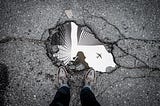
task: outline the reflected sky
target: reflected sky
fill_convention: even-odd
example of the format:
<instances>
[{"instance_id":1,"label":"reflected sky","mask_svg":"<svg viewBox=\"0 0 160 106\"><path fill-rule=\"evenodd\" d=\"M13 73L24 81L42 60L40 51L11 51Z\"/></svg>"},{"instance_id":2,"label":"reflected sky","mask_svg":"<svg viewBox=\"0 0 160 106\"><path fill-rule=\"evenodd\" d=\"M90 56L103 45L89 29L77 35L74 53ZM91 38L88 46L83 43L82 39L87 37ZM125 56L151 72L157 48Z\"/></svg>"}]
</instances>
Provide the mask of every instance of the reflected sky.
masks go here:
<instances>
[{"instance_id":1,"label":"reflected sky","mask_svg":"<svg viewBox=\"0 0 160 106\"><path fill-rule=\"evenodd\" d=\"M113 55L112 57L111 53L108 53L103 45L99 45L85 46L76 45L78 44L77 39L77 31L78 27L75 23L71 22L71 29L72 27L71 34L71 58L72 60L74 56L75 57L78 51L82 51L85 55L86 59L86 61L89 65L89 66L94 68L94 69L98 71L105 72L107 66L110 66L115 67L115 63L113 61Z\"/></svg>"}]
</instances>

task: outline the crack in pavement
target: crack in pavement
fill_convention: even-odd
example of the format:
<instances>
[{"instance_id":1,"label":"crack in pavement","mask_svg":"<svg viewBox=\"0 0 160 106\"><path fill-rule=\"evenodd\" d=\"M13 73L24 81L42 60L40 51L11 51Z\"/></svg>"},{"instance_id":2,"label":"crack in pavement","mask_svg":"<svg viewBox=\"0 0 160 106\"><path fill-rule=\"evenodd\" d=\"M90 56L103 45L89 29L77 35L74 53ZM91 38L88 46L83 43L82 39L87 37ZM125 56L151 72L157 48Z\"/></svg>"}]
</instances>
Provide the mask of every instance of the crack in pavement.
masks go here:
<instances>
[{"instance_id":1,"label":"crack in pavement","mask_svg":"<svg viewBox=\"0 0 160 106\"><path fill-rule=\"evenodd\" d=\"M115 29L118 31L119 35L122 35L120 36L121 38L120 37L117 41L111 42L107 42L109 43L103 41L96 36L96 33L95 33L86 22L84 19L85 19L84 15L83 18L84 24L88 26L92 32L94 32L96 38L98 38L99 40L100 41L104 43L104 44L108 43L107 44L110 43L108 44L113 44L117 42L122 39L127 38L123 35L125 34L122 34L119 28L115 25L111 23L106 19L104 17L100 16L93 15L90 13L89 12L87 9L83 9L86 10L89 15L90 16L95 18L99 18L106 22L106 24L110 25ZM83 13L85 14L84 11Z\"/></svg>"},{"instance_id":2,"label":"crack in pavement","mask_svg":"<svg viewBox=\"0 0 160 106\"><path fill-rule=\"evenodd\" d=\"M124 50L120 47L118 46L118 42L122 40L136 40L142 42L142 41L145 42L154 42L159 43L160 41L160 40L154 40L140 39L129 37L125 37L125 35L121 33L120 29L115 25L111 23L106 19L104 17L100 16L93 15L90 13L89 12L87 9L83 9L86 10L88 14L92 17L99 18L103 20L108 24L112 26L118 31L121 36L121 38L120 38L116 41L112 43L109 43L110 45L111 44L112 45L116 45L122 52L126 54L125 56L124 54L124 57L128 55L143 63L145 66L141 67L143 66L137 67L133 67L136 68L143 68L156 69L152 67L150 67L148 66L147 63L140 59L134 55L131 54ZM117 65L121 67L121 65L116 62L116 61L114 58L114 61L116 64ZM84 19L85 26L86 24L89 28L89 26L85 21ZM114 57L115 58L113 52L111 50L111 52L113 56L113 59ZM96 38L97 38L95 33L92 29L92 32L94 32ZM108 42L103 42L105 44L108 44ZM99 41L101 41L102 42L102 41L100 38Z\"/></svg>"},{"instance_id":3,"label":"crack in pavement","mask_svg":"<svg viewBox=\"0 0 160 106\"><path fill-rule=\"evenodd\" d=\"M121 36L122 38L119 39L124 39L125 38L124 34L122 34L119 28L115 25L109 22L108 20L101 16L98 16L90 14L92 17L99 18L103 20L108 24L115 28Z\"/></svg>"},{"instance_id":4,"label":"crack in pavement","mask_svg":"<svg viewBox=\"0 0 160 106\"><path fill-rule=\"evenodd\" d=\"M130 54L120 47L119 47L117 43L116 46L117 47L124 53L133 57L138 60L144 64L145 64L146 67L149 67L146 63L137 57L131 54Z\"/></svg>"},{"instance_id":5,"label":"crack in pavement","mask_svg":"<svg viewBox=\"0 0 160 106\"><path fill-rule=\"evenodd\" d=\"M126 37L123 39L120 40L135 40L139 41L143 42L141 41L146 42L151 42L160 43L160 40L153 40L143 39L139 39L130 37Z\"/></svg>"},{"instance_id":6,"label":"crack in pavement","mask_svg":"<svg viewBox=\"0 0 160 106\"><path fill-rule=\"evenodd\" d=\"M99 18L106 22L108 24L112 26L118 31L122 38L120 38L115 42L112 44L119 42L121 40L125 39L129 39L134 40L143 41L148 42L146 41L151 41L159 43L160 41L160 40L155 40L141 39L129 37L126 37L120 30L117 26L111 23L105 18L102 16L100 16L92 15L87 9L83 8L83 10L84 10L92 17ZM84 14L85 14L85 13L84 12ZM83 16L83 18L84 18L84 17ZM84 19L84 21L85 21L85 20Z\"/></svg>"},{"instance_id":7,"label":"crack in pavement","mask_svg":"<svg viewBox=\"0 0 160 106\"><path fill-rule=\"evenodd\" d=\"M144 65L145 63L145 66L135 67L126 67L119 64L120 67L131 69L138 68L143 68L155 70L160 70L159 68L156 68L148 66L144 61L135 56L131 54L130 54L124 50L120 47L119 47L117 43L115 46L118 47L122 52L126 54L125 56L124 54L124 57L128 55L132 56L133 57L137 60L143 63ZM117 58L116 56L115 58ZM117 64L118 64L118 63L117 62Z\"/></svg>"},{"instance_id":8,"label":"crack in pavement","mask_svg":"<svg viewBox=\"0 0 160 106\"><path fill-rule=\"evenodd\" d=\"M117 27L114 25L110 23L110 25L111 25L115 26L118 31L120 34L120 36L121 34L123 38L118 39L116 42L110 43L104 42L100 39L98 37L97 38L95 33L91 28L85 21L84 19L85 26L89 27L92 31L94 33L95 37L96 38L101 42L104 44L109 44L113 46L112 47L114 46L113 45L116 45L122 52L126 54L125 56L124 54L124 57L128 55L129 55L139 61L143 63L145 66L135 67L131 68L133 67L128 67L122 66L115 61L117 60L114 60L118 57L114 57L113 51L112 50L114 49L112 48L111 49L111 53L113 57L113 59L115 63L118 67L122 67L130 69L137 68L141 68L152 69L156 69L158 68L149 67L145 62L134 55L130 54L124 50L120 47L118 46L118 42L122 40L126 40L124 39L129 40L135 40L147 42L155 42L159 43L160 41L158 40L152 40L142 39L130 38L132 37L127 38L124 36L118 28L119 27ZM108 73L109 74L113 72L117 70L114 70ZM96 16L97 18L101 18L103 19L105 18ZM108 22L107 19L106 21Z\"/></svg>"}]
</instances>

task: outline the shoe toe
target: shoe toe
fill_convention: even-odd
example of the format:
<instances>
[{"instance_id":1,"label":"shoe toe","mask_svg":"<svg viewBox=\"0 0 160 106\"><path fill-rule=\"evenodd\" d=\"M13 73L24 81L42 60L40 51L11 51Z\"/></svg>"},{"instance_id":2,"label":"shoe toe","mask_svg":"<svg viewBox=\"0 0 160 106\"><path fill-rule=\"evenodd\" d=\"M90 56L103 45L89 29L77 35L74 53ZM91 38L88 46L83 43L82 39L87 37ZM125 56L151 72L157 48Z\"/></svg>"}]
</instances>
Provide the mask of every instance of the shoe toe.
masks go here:
<instances>
[{"instance_id":1,"label":"shoe toe","mask_svg":"<svg viewBox=\"0 0 160 106\"><path fill-rule=\"evenodd\" d=\"M59 72L59 76L66 76L66 73L64 69L62 68L60 68Z\"/></svg>"},{"instance_id":2,"label":"shoe toe","mask_svg":"<svg viewBox=\"0 0 160 106\"><path fill-rule=\"evenodd\" d=\"M88 75L89 78L94 78L94 73L95 75L94 70L91 70Z\"/></svg>"}]
</instances>

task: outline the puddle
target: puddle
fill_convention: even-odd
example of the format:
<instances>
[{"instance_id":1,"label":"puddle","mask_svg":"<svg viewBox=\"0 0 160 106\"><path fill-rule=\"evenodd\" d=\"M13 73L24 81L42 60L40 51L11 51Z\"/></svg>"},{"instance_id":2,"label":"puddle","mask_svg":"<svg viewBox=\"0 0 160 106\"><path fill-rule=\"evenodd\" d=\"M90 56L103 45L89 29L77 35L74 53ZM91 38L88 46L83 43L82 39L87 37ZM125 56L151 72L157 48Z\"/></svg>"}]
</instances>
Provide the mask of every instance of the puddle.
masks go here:
<instances>
[{"instance_id":1,"label":"puddle","mask_svg":"<svg viewBox=\"0 0 160 106\"><path fill-rule=\"evenodd\" d=\"M59 51L55 53L50 53L54 55L52 56L55 57L59 60L63 62L66 66L69 62L74 60L73 58L77 56L78 51L82 51L86 57L85 60L88 64L90 68L91 67L93 68L97 71L106 72L106 67L112 66L110 67L115 67L115 63L114 63L112 54L107 51L104 46L99 40L95 38L91 31L86 27L82 27L77 25L73 22L68 22L58 26L54 29L49 29L50 38L51 44L53 47L56 46L58 47ZM53 49L52 51L54 51Z\"/></svg>"}]
</instances>

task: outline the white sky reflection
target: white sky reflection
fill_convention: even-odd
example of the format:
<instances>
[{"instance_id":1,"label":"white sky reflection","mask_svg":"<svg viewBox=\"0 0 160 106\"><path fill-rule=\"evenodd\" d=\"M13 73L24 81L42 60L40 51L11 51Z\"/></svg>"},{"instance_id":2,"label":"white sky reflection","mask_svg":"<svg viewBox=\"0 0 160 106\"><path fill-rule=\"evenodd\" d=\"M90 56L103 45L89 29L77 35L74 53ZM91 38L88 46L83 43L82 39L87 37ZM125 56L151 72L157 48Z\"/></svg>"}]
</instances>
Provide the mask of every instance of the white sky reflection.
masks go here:
<instances>
[{"instance_id":1,"label":"white sky reflection","mask_svg":"<svg viewBox=\"0 0 160 106\"><path fill-rule=\"evenodd\" d=\"M71 41L72 45L71 50L71 58L72 60L74 56L75 57L78 51L82 51L84 54L86 58L86 62L88 63L90 67L92 67L97 71L105 72L106 68L106 67L110 66L115 67L115 63L113 61L113 55L112 57L111 53L108 53L103 45L98 45L94 46L96 45L90 46L81 46L77 45L77 30L78 26L75 23L71 22L71 29L72 27L71 34ZM98 56L97 53L101 54L101 57L96 57Z\"/></svg>"}]
</instances>

